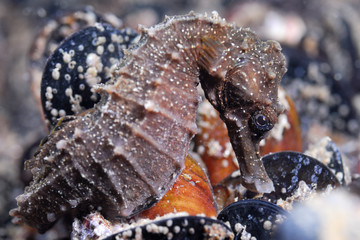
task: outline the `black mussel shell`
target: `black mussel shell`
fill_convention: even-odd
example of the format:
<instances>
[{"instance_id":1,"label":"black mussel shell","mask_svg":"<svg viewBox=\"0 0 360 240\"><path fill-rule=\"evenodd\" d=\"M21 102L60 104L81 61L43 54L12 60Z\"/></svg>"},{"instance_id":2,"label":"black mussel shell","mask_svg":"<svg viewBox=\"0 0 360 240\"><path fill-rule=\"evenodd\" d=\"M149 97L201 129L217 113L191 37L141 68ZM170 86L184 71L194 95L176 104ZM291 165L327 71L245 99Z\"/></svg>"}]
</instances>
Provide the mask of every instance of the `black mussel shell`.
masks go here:
<instances>
[{"instance_id":1,"label":"black mussel shell","mask_svg":"<svg viewBox=\"0 0 360 240\"><path fill-rule=\"evenodd\" d=\"M98 23L94 26L88 27L66 38L54 52L51 56L46 64L43 74L41 86L41 100L46 119L54 126L58 118L68 115L73 115L90 108L99 101L100 96L93 92L92 87L97 84L107 82L111 77L111 68L114 68L124 56L123 50L129 46L137 35L133 30L127 29L118 30L107 24L102 24Z\"/></svg>"},{"instance_id":2,"label":"black mussel shell","mask_svg":"<svg viewBox=\"0 0 360 240\"><path fill-rule=\"evenodd\" d=\"M37 103L39 108L42 108L41 99L41 83L43 71L47 61L56 48L69 36L89 26L95 26L96 22L109 24L114 27L120 29L123 25L122 20L112 14L107 13L105 14L99 14L94 12L92 6L85 6L87 7L76 10L64 10L58 9L52 14L50 9L46 9L50 17L46 22L39 30L30 48L29 57L29 74L32 93Z\"/></svg>"},{"instance_id":3,"label":"black mussel shell","mask_svg":"<svg viewBox=\"0 0 360 240\"><path fill-rule=\"evenodd\" d=\"M71 11L67 11L57 10L52 16L51 20L47 21L45 25L41 28L35 40L32 45L30 53L30 60L32 67L43 68L46 62L46 59L50 57L55 48L68 36L87 27L92 26L97 22L110 24L115 27L122 27L122 20L118 18L113 15L109 16L106 14L102 15L95 12L92 7L87 6L83 9Z\"/></svg>"},{"instance_id":4,"label":"black mussel shell","mask_svg":"<svg viewBox=\"0 0 360 240\"><path fill-rule=\"evenodd\" d=\"M285 210L278 206L270 202L263 201L261 200L250 199L246 200L242 200L231 204L222 210L218 215L218 219L224 222L229 222L233 231L236 234L235 239L241 239L243 227L246 227L245 231L249 233L258 240L266 240L270 239L275 226L279 223L285 218L286 214Z\"/></svg>"},{"instance_id":5,"label":"black mussel shell","mask_svg":"<svg viewBox=\"0 0 360 240\"><path fill-rule=\"evenodd\" d=\"M333 141L329 139L328 143L326 146L326 150L332 153L329 163L326 166L331 170L332 170L339 181L342 185L345 185L345 175L343 163L341 154L337 146L336 145Z\"/></svg>"},{"instance_id":6,"label":"black mussel shell","mask_svg":"<svg viewBox=\"0 0 360 240\"><path fill-rule=\"evenodd\" d=\"M275 192L267 193L263 195L263 199L269 200L274 203L281 198L284 200L288 197L292 196L298 187L300 181L304 181L310 189L324 190L330 185L333 187L339 186L340 184L335 175L322 163L314 158L301 153L288 151L284 151L267 155L263 157L263 163L266 170L275 187ZM247 193L247 197L250 197L251 193Z\"/></svg>"},{"instance_id":7,"label":"black mussel shell","mask_svg":"<svg viewBox=\"0 0 360 240\"><path fill-rule=\"evenodd\" d=\"M180 216L182 217L166 218L160 220L151 222L144 225L125 230L110 236L106 238L106 240L125 239L129 239L166 240L170 239L177 240L190 240L213 239L233 239L233 233L227 225L218 220L201 216Z\"/></svg>"}]
</instances>

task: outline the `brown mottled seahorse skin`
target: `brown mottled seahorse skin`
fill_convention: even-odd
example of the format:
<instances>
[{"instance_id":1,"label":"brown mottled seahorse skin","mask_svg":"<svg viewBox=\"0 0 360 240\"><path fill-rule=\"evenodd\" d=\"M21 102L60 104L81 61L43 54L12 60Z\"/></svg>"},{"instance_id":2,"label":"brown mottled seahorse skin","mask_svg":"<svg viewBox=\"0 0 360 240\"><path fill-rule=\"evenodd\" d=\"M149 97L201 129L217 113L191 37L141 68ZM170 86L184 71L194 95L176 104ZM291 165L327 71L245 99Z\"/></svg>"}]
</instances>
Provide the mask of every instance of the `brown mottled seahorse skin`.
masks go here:
<instances>
[{"instance_id":1,"label":"brown mottled seahorse skin","mask_svg":"<svg viewBox=\"0 0 360 240\"><path fill-rule=\"evenodd\" d=\"M239 163L243 185L251 190L261 192L269 192L273 190L273 185L263 167L258 149L259 143L267 131L257 131L253 116L261 116L259 123L265 118L270 125L275 123L281 111L277 96L279 83L286 70L284 57L281 53L280 45L274 41L261 41L257 35L248 29L243 29L227 23L215 13L211 15L191 13L183 16L167 17L164 22L149 28L141 28L141 36L136 45L127 50L125 58L114 74L114 79L105 85L98 85L96 90L101 96L101 101L91 109L60 124L57 130L51 134L35 156L26 163L26 167L32 170L34 178L23 194L17 197L18 207L10 212L15 222L27 224L43 232L50 228L60 217L70 212L82 213L98 209L108 218L128 217L153 205L168 191L184 167L184 159L188 153L190 141L197 131L196 120L196 111L201 98L196 85L201 84L207 98L219 112L228 129L230 138Z\"/></svg>"}]
</instances>

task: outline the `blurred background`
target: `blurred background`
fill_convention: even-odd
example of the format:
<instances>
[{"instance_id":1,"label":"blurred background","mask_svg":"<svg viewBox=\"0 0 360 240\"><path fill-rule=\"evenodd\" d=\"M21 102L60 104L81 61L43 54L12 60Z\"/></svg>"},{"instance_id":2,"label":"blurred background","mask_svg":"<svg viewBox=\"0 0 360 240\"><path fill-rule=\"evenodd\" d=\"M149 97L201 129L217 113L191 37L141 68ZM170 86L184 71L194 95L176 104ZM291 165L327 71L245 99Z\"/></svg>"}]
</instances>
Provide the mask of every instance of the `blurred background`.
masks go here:
<instances>
[{"instance_id":1,"label":"blurred background","mask_svg":"<svg viewBox=\"0 0 360 240\"><path fill-rule=\"evenodd\" d=\"M0 239L11 239L15 232L24 230L11 224L8 210L16 206L15 197L21 193L28 177L22 170L23 160L30 157L34 148L40 139L47 135L48 130L42 119L40 107L34 98L31 85L33 66L29 59L35 37L47 22L69 11L88 8L100 14L110 13L122 19L124 25L136 29L139 24L150 26L160 22L166 15L185 14L192 10L196 12L210 12L215 10L223 17L239 26L250 27L264 39L273 39L279 41L287 58L288 71L281 84L293 100L300 118L304 151L310 143L311 144L326 136L330 136L337 145L345 158L352 173L359 173L360 145L360 26L360 2L356 0L269 0L259 1L211 0L133 0L104 0L100 1L70 0L0 0L0 7L0 218Z\"/></svg>"}]
</instances>

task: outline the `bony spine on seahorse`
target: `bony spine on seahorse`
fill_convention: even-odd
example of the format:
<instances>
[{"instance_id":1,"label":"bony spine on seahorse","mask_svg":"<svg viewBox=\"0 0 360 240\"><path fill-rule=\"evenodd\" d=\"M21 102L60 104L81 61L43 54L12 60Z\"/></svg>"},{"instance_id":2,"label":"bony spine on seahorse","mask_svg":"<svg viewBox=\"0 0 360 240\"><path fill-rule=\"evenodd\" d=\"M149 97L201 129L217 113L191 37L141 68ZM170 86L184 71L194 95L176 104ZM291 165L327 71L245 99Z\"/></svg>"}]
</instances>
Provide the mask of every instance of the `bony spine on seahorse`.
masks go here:
<instances>
[{"instance_id":1,"label":"bony spine on seahorse","mask_svg":"<svg viewBox=\"0 0 360 240\"><path fill-rule=\"evenodd\" d=\"M262 42L253 32L228 24L215 13L211 16L190 13L189 15L167 18L166 21L151 28L142 30L142 35L137 44L127 51L125 59L115 75L114 81L97 87L96 92L101 93L101 101L91 110L75 117L52 134L42 146L38 154L26 164L34 171L34 180L18 198L18 208L11 211L11 215L16 217L18 222L24 222L43 232L52 226L57 219L72 209L87 211L100 207L106 218L113 218L132 215L152 205L168 191L183 168L190 142L197 130L195 122L199 96L196 87L200 82L207 97L218 111L228 127L229 135L235 152L237 156L244 185L252 190L260 192L269 192L273 190L273 186L264 169L258 151L259 142L276 121L281 109L277 101L277 90L281 79L286 70L284 57L280 52L280 45L273 41Z\"/></svg>"}]
</instances>

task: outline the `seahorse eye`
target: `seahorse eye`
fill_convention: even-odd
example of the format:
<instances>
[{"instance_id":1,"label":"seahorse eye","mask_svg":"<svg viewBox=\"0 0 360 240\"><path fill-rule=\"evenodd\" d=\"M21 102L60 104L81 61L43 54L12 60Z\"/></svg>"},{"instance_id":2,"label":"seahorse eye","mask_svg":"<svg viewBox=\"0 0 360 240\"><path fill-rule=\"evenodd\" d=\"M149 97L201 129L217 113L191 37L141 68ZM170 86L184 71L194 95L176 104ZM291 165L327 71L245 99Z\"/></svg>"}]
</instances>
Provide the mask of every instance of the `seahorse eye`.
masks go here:
<instances>
[{"instance_id":1,"label":"seahorse eye","mask_svg":"<svg viewBox=\"0 0 360 240\"><path fill-rule=\"evenodd\" d=\"M272 129L274 125L273 124L268 117L261 113L255 113L250 119L250 125L253 131L254 131L259 134L262 134Z\"/></svg>"}]
</instances>

